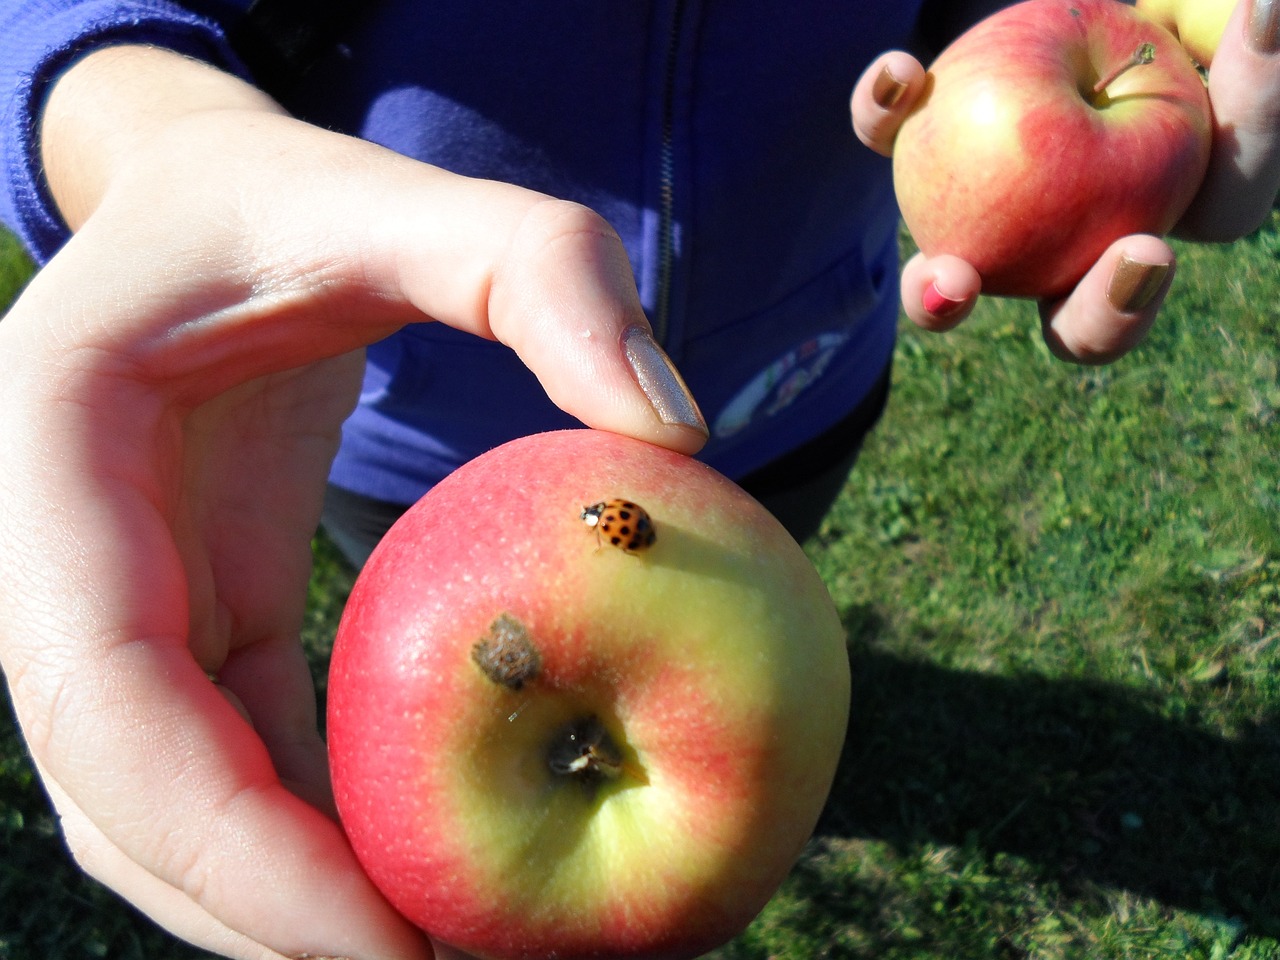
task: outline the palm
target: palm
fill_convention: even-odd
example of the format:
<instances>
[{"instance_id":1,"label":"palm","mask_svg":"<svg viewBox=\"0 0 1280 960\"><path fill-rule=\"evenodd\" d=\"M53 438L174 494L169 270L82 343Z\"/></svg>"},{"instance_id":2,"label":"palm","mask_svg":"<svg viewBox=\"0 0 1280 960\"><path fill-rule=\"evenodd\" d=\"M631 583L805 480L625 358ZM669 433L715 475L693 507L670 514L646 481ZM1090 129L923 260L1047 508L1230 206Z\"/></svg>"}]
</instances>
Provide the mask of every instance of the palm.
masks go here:
<instances>
[{"instance_id":1,"label":"palm","mask_svg":"<svg viewBox=\"0 0 1280 960\"><path fill-rule=\"evenodd\" d=\"M182 441L160 465L184 479L174 490L174 521L170 526L189 587L190 648L198 663L244 705L272 755L281 776L300 785L312 799L326 795L327 781L312 752L297 750L302 731L290 726L309 717L313 693L297 645L310 566L310 539L316 528L325 478L337 443L339 428L359 386L360 354L351 354L248 383L187 414L174 410L175 431Z\"/></svg>"},{"instance_id":2,"label":"palm","mask_svg":"<svg viewBox=\"0 0 1280 960\"><path fill-rule=\"evenodd\" d=\"M290 903L327 903L335 884L364 909L373 929L408 943L400 924L372 891L328 816L328 779L310 677L298 640L310 563L310 545L341 423L355 399L363 362L350 334L302 336L299 329L341 307L348 296L232 299L227 268L205 261L203 271L154 257L142 309L115 256L105 256L88 229L38 276L0 328L0 402L9 414L0 424L0 441L10 458L0 484L7 522L0 525L0 639L14 704L71 842L91 872L189 937L210 942L250 930L258 941L305 936L312 920L290 924L270 901L243 891L289 887ZM253 842L254 858L244 857L249 837L275 837L275 846ZM105 265L86 277L86 261Z\"/></svg>"}]
</instances>

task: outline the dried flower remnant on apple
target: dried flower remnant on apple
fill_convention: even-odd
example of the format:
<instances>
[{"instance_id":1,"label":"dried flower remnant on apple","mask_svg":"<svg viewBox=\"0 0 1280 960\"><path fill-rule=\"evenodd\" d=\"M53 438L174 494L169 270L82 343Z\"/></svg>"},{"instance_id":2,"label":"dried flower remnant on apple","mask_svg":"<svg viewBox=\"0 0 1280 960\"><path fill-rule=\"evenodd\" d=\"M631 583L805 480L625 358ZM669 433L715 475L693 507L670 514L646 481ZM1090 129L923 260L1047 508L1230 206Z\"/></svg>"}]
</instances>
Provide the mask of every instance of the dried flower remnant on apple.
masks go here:
<instances>
[{"instance_id":1,"label":"dried flower remnant on apple","mask_svg":"<svg viewBox=\"0 0 1280 960\"><path fill-rule=\"evenodd\" d=\"M490 681L518 692L524 685L537 677L541 670L541 656L524 624L512 614L504 612L492 622L485 636L472 647L471 658Z\"/></svg>"}]
</instances>

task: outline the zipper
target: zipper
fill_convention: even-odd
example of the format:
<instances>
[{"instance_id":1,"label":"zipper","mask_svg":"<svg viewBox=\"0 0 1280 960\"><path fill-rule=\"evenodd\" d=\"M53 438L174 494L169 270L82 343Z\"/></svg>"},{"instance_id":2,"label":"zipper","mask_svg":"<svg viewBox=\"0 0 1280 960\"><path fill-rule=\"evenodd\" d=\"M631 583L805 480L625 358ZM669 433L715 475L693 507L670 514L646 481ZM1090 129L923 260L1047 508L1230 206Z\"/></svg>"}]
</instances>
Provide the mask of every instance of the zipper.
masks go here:
<instances>
[{"instance_id":1,"label":"zipper","mask_svg":"<svg viewBox=\"0 0 1280 960\"><path fill-rule=\"evenodd\" d=\"M654 332L659 343L665 344L670 329L671 293L675 251L674 224L675 181L674 162L674 126L676 77L681 25L685 7L685 0L674 0L668 36L664 78L659 166L659 252L657 301L655 305Z\"/></svg>"}]
</instances>

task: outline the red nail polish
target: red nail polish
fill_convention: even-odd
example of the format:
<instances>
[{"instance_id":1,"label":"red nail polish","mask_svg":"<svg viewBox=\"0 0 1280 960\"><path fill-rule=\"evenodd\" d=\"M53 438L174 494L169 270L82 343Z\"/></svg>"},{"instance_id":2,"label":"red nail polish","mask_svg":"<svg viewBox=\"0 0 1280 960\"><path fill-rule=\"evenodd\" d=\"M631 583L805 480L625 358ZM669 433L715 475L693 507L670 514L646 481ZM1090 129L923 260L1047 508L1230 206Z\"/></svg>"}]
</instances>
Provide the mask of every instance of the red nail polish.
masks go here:
<instances>
[{"instance_id":1,"label":"red nail polish","mask_svg":"<svg viewBox=\"0 0 1280 960\"><path fill-rule=\"evenodd\" d=\"M948 297L940 292L935 283L931 282L924 290L922 298L924 309L935 318L943 319L953 316L966 307L968 303L968 299L955 299Z\"/></svg>"}]
</instances>

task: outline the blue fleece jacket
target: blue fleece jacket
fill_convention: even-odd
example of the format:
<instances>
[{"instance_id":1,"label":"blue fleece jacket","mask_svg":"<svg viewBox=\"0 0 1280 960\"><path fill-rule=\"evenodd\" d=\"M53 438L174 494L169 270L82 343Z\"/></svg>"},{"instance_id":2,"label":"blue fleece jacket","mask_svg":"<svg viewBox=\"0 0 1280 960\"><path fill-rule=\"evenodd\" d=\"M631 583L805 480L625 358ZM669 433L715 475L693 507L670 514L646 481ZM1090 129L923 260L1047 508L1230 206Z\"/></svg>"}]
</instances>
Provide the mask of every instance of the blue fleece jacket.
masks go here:
<instances>
[{"instance_id":1,"label":"blue fleece jacket","mask_svg":"<svg viewBox=\"0 0 1280 960\"><path fill-rule=\"evenodd\" d=\"M889 360L897 314L896 211L888 162L859 145L850 128L847 103L852 84L873 55L908 42L920 0L865 0L846 3L685 0L531 2L527 0L386 0L369 4L282 100L296 115L466 175L504 180L589 205L610 221L625 243L649 319L701 405L713 432L703 459L738 478L824 432L862 400ZM509 349L432 324L416 324L371 348L361 403L346 425L332 481L357 493L407 504L464 461L514 436L571 425ZM17 93L4 104L0 145L7 180L0 215L43 262L68 236L41 180L34 125L48 84L76 55L105 43L140 42L166 46L244 73L224 34L237 15L235 0L201 0L184 8L160 0L11 0L0 13L0 82Z\"/></svg>"}]
</instances>

